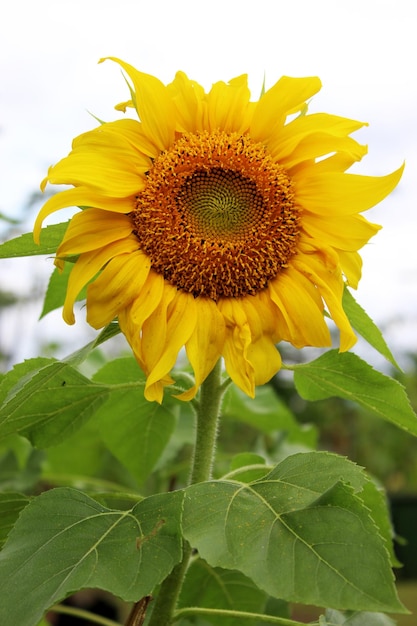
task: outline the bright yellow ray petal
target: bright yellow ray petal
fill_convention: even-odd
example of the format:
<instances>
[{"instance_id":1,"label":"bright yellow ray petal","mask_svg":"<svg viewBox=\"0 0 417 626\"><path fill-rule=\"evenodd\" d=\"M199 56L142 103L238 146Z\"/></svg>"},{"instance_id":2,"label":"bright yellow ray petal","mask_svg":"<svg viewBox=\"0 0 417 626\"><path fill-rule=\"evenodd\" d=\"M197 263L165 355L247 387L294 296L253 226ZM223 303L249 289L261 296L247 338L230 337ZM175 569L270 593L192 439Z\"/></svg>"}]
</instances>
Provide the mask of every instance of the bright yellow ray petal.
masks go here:
<instances>
[{"instance_id":1,"label":"bright yellow ray petal","mask_svg":"<svg viewBox=\"0 0 417 626\"><path fill-rule=\"evenodd\" d=\"M369 240L373 236L381 229L381 226L372 223L367 220L361 215L353 215L333 217L329 215L325 217L305 211L303 214L303 229L310 237L333 247L342 249L348 251L356 251L363 247Z\"/></svg>"},{"instance_id":2,"label":"bright yellow ray petal","mask_svg":"<svg viewBox=\"0 0 417 626\"><path fill-rule=\"evenodd\" d=\"M227 84L221 81L218 82L213 85L207 97L209 131L221 129L226 132L242 132L246 131L245 124L247 121L247 108L249 103L250 93L247 83L247 77L246 75L233 79Z\"/></svg>"},{"instance_id":3,"label":"bright yellow ray petal","mask_svg":"<svg viewBox=\"0 0 417 626\"><path fill-rule=\"evenodd\" d=\"M63 208L81 206L94 207L118 213L127 213L131 211L132 207L133 198L115 198L102 196L95 191L85 187L77 187L77 188L65 190L49 198L40 211L36 219L34 227L34 239L36 243L39 243L42 224L45 219L54 212Z\"/></svg>"},{"instance_id":4,"label":"bright yellow ray petal","mask_svg":"<svg viewBox=\"0 0 417 626\"><path fill-rule=\"evenodd\" d=\"M271 315L273 312L270 307L265 307L261 299L255 296L242 299L241 304L244 310L249 326L251 334L251 340L248 346L247 353L247 358L253 368L255 385L261 385L267 383L279 370L281 366L281 357L271 337L270 333L272 325Z\"/></svg>"},{"instance_id":5,"label":"bright yellow ray petal","mask_svg":"<svg viewBox=\"0 0 417 626\"><path fill-rule=\"evenodd\" d=\"M73 142L73 148L69 155L48 170L47 180L53 184L67 184L90 187L102 196L123 197L133 195L143 188L145 183L144 173L149 170L151 163L149 159L121 133L116 132L115 127L119 122L115 122L109 126L105 124L76 138ZM110 126L110 132L106 131Z\"/></svg>"},{"instance_id":6,"label":"bright yellow ray petal","mask_svg":"<svg viewBox=\"0 0 417 626\"><path fill-rule=\"evenodd\" d=\"M302 174L293 176L297 201L309 211L323 215L348 215L361 212L370 208L380 202L393 190L400 180L404 166L390 174L379 177L353 174L329 173L308 177Z\"/></svg>"},{"instance_id":7,"label":"bright yellow ray petal","mask_svg":"<svg viewBox=\"0 0 417 626\"><path fill-rule=\"evenodd\" d=\"M73 310L73 306L76 298L82 289L103 267L110 259L119 254L134 252L137 248L137 243L134 238L128 238L112 243L100 249L82 254L76 262L70 274L63 311L63 317L67 324L74 324L75 320Z\"/></svg>"},{"instance_id":8,"label":"bright yellow ray petal","mask_svg":"<svg viewBox=\"0 0 417 626\"><path fill-rule=\"evenodd\" d=\"M297 348L301 348L305 346L331 346L330 332L324 319L322 302L319 294L313 284L303 275L291 266L268 285L271 298L280 310L289 329L289 336L283 336L284 339L290 342Z\"/></svg>"},{"instance_id":9,"label":"bright yellow ray petal","mask_svg":"<svg viewBox=\"0 0 417 626\"><path fill-rule=\"evenodd\" d=\"M207 104L205 100L205 94L203 89L199 84L194 81L190 80L184 72L177 72L174 80L166 87L169 93L175 106L176 114L176 130L179 132L194 132L203 130Z\"/></svg>"},{"instance_id":10,"label":"bright yellow ray petal","mask_svg":"<svg viewBox=\"0 0 417 626\"><path fill-rule=\"evenodd\" d=\"M65 256L78 254L102 247L112 242L128 237L132 234L133 228L131 220L127 215L91 208L83 211L73 216L66 232L63 240L57 252L57 256Z\"/></svg>"},{"instance_id":11,"label":"bright yellow ray petal","mask_svg":"<svg viewBox=\"0 0 417 626\"><path fill-rule=\"evenodd\" d=\"M345 137L365 126L368 126L368 123L355 120L335 115L324 113L315 113L297 117L285 126L280 133L281 141L285 143L289 142L290 144L294 142L295 146L298 142L298 137L304 137L311 133L322 132L327 132L335 136Z\"/></svg>"},{"instance_id":12,"label":"bright yellow ray petal","mask_svg":"<svg viewBox=\"0 0 417 626\"><path fill-rule=\"evenodd\" d=\"M152 388L167 376L177 360L178 353L188 340L195 327L197 318L197 309L196 302L193 296L166 286L163 299L154 313L145 323L143 327L142 354L149 371L145 389L145 397L149 399L155 397ZM164 328L161 334L161 324ZM155 337L156 333L161 336Z\"/></svg>"},{"instance_id":13,"label":"bright yellow ray petal","mask_svg":"<svg viewBox=\"0 0 417 626\"><path fill-rule=\"evenodd\" d=\"M162 275L150 270L146 280L142 288L130 305L120 311L118 316L120 328L125 335L141 367L146 374L148 373L147 369L142 357L142 337L141 330L144 322L148 317L152 315L159 305L163 296L165 282Z\"/></svg>"},{"instance_id":14,"label":"bright yellow ray petal","mask_svg":"<svg viewBox=\"0 0 417 626\"><path fill-rule=\"evenodd\" d=\"M255 378L254 367L247 358L248 350L251 339L250 327L244 310L241 303L241 299L228 299L224 298L219 301L218 306L226 321L226 332L223 353L226 369L233 382L249 396L254 398L255 392Z\"/></svg>"},{"instance_id":15,"label":"bright yellow ray petal","mask_svg":"<svg viewBox=\"0 0 417 626\"><path fill-rule=\"evenodd\" d=\"M315 77L301 78L293 78L284 76L271 88L261 97L254 111L250 130L250 134L253 139L257 141L264 142L267 146L276 131L282 127L288 114L295 108L300 106L321 89L321 82L319 78Z\"/></svg>"},{"instance_id":16,"label":"bright yellow ray petal","mask_svg":"<svg viewBox=\"0 0 417 626\"><path fill-rule=\"evenodd\" d=\"M118 63L126 72L132 81L135 93L134 103L143 126L144 133L153 144L161 151L169 148L174 140L176 123L175 116L175 109L166 87L160 80L153 76L139 71L129 64L114 57L106 57L106 59L100 59L101 62L107 59Z\"/></svg>"},{"instance_id":17,"label":"bright yellow ray petal","mask_svg":"<svg viewBox=\"0 0 417 626\"><path fill-rule=\"evenodd\" d=\"M225 338L225 321L215 302L207 298L199 298L197 303L198 313L194 330L190 337L186 343L186 351L188 359L194 371L195 384L192 388L177 396L179 399L188 401L194 397L202 383L211 371L221 355Z\"/></svg>"},{"instance_id":18,"label":"bright yellow ray petal","mask_svg":"<svg viewBox=\"0 0 417 626\"><path fill-rule=\"evenodd\" d=\"M150 259L140 250L124 254L120 254L109 261L97 279L87 287L87 322L95 328L101 328L114 319L122 309L129 305L137 296L140 292L148 276L150 269Z\"/></svg>"},{"instance_id":19,"label":"bright yellow ray petal","mask_svg":"<svg viewBox=\"0 0 417 626\"><path fill-rule=\"evenodd\" d=\"M348 136L354 131L359 129L365 125L364 123L337 116L325 114L311 114L313 115L300 116L282 128L269 142L269 151L276 160L289 168L304 160L323 156L332 152L343 151L353 156L354 161L360 160L367 153L367 149Z\"/></svg>"},{"instance_id":20,"label":"bright yellow ray petal","mask_svg":"<svg viewBox=\"0 0 417 626\"><path fill-rule=\"evenodd\" d=\"M339 152L348 154L355 162L361 160L367 151L367 147L361 145L353 139L349 137L339 137L324 133L316 133L301 139L294 150L285 154L280 145L278 151L271 146L270 151L275 160L289 170L301 162L322 157L334 152Z\"/></svg>"},{"instance_id":21,"label":"bright yellow ray petal","mask_svg":"<svg viewBox=\"0 0 417 626\"><path fill-rule=\"evenodd\" d=\"M357 339L342 306L342 300L344 284L340 270L331 272L327 270L319 258L312 255L306 260L303 255L299 255L294 258L294 266L310 280L313 284L317 286L322 297L326 303L330 314L334 322L339 329L340 333L340 351L343 352L348 350L356 343Z\"/></svg>"},{"instance_id":22,"label":"bright yellow ray petal","mask_svg":"<svg viewBox=\"0 0 417 626\"><path fill-rule=\"evenodd\" d=\"M361 277L362 271L362 259L360 255L356 252L347 252L343 250L337 250L340 259L340 263L343 273L346 277L347 283L351 288L357 289L359 281Z\"/></svg>"},{"instance_id":23,"label":"bright yellow ray petal","mask_svg":"<svg viewBox=\"0 0 417 626\"><path fill-rule=\"evenodd\" d=\"M143 134L142 124L136 120L128 119L121 119L111 122L103 123L98 127L80 135L73 140L72 147L73 151L83 150L94 151L98 149L111 149L123 154L130 149L128 156L132 158L132 163L137 172L145 173L153 165L148 152L149 144ZM155 151L151 154L152 158L158 154Z\"/></svg>"}]
</instances>

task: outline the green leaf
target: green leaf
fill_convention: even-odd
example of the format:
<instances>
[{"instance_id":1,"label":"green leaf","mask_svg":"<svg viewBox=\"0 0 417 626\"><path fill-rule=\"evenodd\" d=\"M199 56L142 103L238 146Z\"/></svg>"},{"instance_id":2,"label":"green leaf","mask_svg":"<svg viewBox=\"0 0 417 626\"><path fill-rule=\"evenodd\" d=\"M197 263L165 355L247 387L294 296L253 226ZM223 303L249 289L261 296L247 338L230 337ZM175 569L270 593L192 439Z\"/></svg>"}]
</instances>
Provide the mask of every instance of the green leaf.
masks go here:
<instances>
[{"instance_id":1,"label":"green leaf","mask_svg":"<svg viewBox=\"0 0 417 626\"><path fill-rule=\"evenodd\" d=\"M83 424L107 398L109 392L107 387L93 383L65 362L59 362L51 359L45 360L35 359L20 365L16 368L20 374L25 373L15 384L11 385L16 379L16 371L6 375L0 389L0 396L3 395L3 401L0 407L0 438L17 432L29 438L35 446L45 447L59 443Z\"/></svg>"},{"instance_id":2,"label":"green leaf","mask_svg":"<svg viewBox=\"0 0 417 626\"><path fill-rule=\"evenodd\" d=\"M253 465L265 464L265 459L260 455L255 453L249 452L245 452L237 454L233 457L230 464L231 471L243 468L248 466Z\"/></svg>"},{"instance_id":3,"label":"green leaf","mask_svg":"<svg viewBox=\"0 0 417 626\"><path fill-rule=\"evenodd\" d=\"M0 258L9 258L38 255L54 254L62 240L66 231L69 222L48 226L41 230L40 241L39 245L34 242L33 233L27 233L6 242L0 245Z\"/></svg>"},{"instance_id":4,"label":"green leaf","mask_svg":"<svg viewBox=\"0 0 417 626\"><path fill-rule=\"evenodd\" d=\"M200 559L193 562L187 571L186 577L179 601L179 608L194 606L198 607L253 612L262 614L266 605L267 595L253 584L251 579L236 571L225 570L220 568L213 568L204 561ZM205 620L210 623L221 626L241 626L242 620L238 617L224 617L207 615ZM257 626L257 620L248 620L244 619L245 626Z\"/></svg>"},{"instance_id":5,"label":"green leaf","mask_svg":"<svg viewBox=\"0 0 417 626\"><path fill-rule=\"evenodd\" d=\"M230 465L230 471L223 478L230 480L235 480L246 483L254 481L264 476L269 472L271 468L267 466L264 458L258 454L247 452L235 455L232 459Z\"/></svg>"},{"instance_id":6,"label":"green leaf","mask_svg":"<svg viewBox=\"0 0 417 626\"><path fill-rule=\"evenodd\" d=\"M24 466L21 466L15 452L11 449L0 455L0 491L27 491L33 489L40 478L45 455L43 451L32 448ZM5 443L9 442L11 438L6 438Z\"/></svg>"},{"instance_id":7,"label":"green leaf","mask_svg":"<svg viewBox=\"0 0 417 626\"><path fill-rule=\"evenodd\" d=\"M397 363L380 330L360 305L358 304L349 290L345 288L342 302L343 308L349 319L354 329L375 349L395 367L400 370L401 369Z\"/></svg>"},{"instance_id":8,"label":"green leaf","mask_svg":"<svg viewBox=\"0 0 417 626\"><path fill-rule=\"evenodd\" d=\"M141 501L129 511L110 510L77 490L62 488L49 491L36 498L25 508L10 535L0 556L0 583L1 587L0 622L3 626L35 626L48 608L76 590L88 587L106 589L126 601L135 601L148 594L166 577L181 558L182 553L180 532L181 510L183 494L179 492L156 495Z\"/></svg>"},{"instance_id":9,"label":"green leaf","mask_svg":"<svg viewBox=\"0 0 417 626\"><path fill-rule=\"evenodd\" d=\"M63 484L58 481L64 478L72 479L73 483L65 483L74 486L80 487L80 477L84 478L101 476L105 475L104 469L111 456L101 439L97 425L94 420L90 420L85 423L75 432L66 438L63 442L48 448L45 453L46 457L46 469L48 482L52 484Z\"/></svg>"},{"instance_id":10,"label":"green leaf","mask_svg":"<svg viewBox=\"0 0 417 626\"><path fill-rule=\"evenodd\" d=\"M388 551L375 523L360 496L363 485L368 482L362 471L349 461L328 453L311 452L288 457L263 479L247 484L223 480L197 484L187 488L184 504L184 536L211 566L239 570L272 596L292 602L334 607L339 609L404 612L395 590Z\"/></svg>"},{"instance_id":11,"label":"green leaf","mask_svg":"<svg viewBox=\"0 0 417 626\"><path fill-rule=\"evenodd\" d=\"M27 506L30 501L30 498L20 493L10 492L5 493L0 493L0 549L2 548L10 531L14 525L21 511Z\"/></svg>"},{"instance_id":12,"label":"green leaf","mask_svg":"<svg viewBox=\"0 0 417 626\"><path fill-rule=\"evenodd\" d=\"M299 394L306 400L320 400L335 396L356 402L371 412L393 423L412 434L417 435L417 417L410 404L404 388L399 382L375 370L368 364L353 353L338 353L335 349L327 352L314 361L306 364L296 365L289 368L294 370L294 383Z\"/></svg>"},{"instance_id":13,"label":"green leaf","mask_svg":"<svg viewBox=\"0 0 417 626\"><path fill-rule=\"evenodd\" d=\"M119 334L121 331L117 321L112 321L101 331L97 338L87 344L75 352L67 356L64 360L67 363L71 365L76 366L83 362L90 354L93 350L106 341Z\"/></svg>"},{"instance_id":14,"label":"green leaf","mask_svg":"<svg viewBox=\"0 0 417 626\"><path fill-rule=\"evenodd\" d=\"M223 417L246 423L264 432L269 433L279 430L290 431L300 428L295 418L286 405L284 404L271 387L265 386L257 388L255 399L250 398L234 385L229 387L225 396L223 408Z\"/></svg>"},{"instance_id":15,"label":"green leaf","mask_svg":"<svg viewBox=\"0 0 417 626\"><path fill-rule=\"evenodd\" d=\"M94 377L95 381L114 384L132 382L136 383L142 382L141 386L131 388L127 394L125 389L113 391L107 401L101 406L96 415L96 419L103 440L108 448L125 467L127 467L139 484L142 484L152 471L166 446L173 432L176 422L175 415L166 404L150 403L144 397L145 376L133 358L128 357L115 360L105 365Z\"/></svg>"}]
</instances>

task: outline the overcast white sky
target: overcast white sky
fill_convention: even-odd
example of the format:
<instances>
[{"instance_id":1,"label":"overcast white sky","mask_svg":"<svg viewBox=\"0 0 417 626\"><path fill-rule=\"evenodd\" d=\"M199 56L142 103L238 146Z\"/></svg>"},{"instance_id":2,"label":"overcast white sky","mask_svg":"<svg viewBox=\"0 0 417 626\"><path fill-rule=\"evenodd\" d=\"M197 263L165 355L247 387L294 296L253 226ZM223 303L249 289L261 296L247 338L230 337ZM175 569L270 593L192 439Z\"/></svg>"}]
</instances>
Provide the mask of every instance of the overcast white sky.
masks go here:
<instances>
[{"instance_id":1,"label":"overcast white sky","mask_svg":"<svg viewBox=\"0 0 417 626\"><path fill-rule=\"evenodd\" d=\"M227 0L16 0L3 7L0 25L0 212L13 217L20 216L28 196L37 189L49 166L67 154L73 137L97 125L87 110L107 121L118 117L112 106L127 98L127 89L118 67L110 62L97 66L100 56L117 56L168 83L179 68L208 88L214 82L248 72L253 95L258 96L264 76L269 87L282 75L304 76L319 75L323 83L322 91L313 99L310 111L324 111L370 122L370 126L355 135L358 140L369 145L369 154L354 170L366 174L386 174L406 160L406 169L400 186L390 198L367 214L369 218L385 227L364 250L364 276L356 297L376 321L383 323L406 314L406 322L391 324L390 333L395 342L417 351L417 215L415 201L417 194L417 83L415 67L417 56L417 19L413 0ZM1 262L1 285L27 288L28 264ZM48 321L37 324L38 309L26 323L28 333L48 332ZM27 222L27 231L32 227L33 212ZM30 356L22 346L22 356Z\"/></svg>"}]
</instances>

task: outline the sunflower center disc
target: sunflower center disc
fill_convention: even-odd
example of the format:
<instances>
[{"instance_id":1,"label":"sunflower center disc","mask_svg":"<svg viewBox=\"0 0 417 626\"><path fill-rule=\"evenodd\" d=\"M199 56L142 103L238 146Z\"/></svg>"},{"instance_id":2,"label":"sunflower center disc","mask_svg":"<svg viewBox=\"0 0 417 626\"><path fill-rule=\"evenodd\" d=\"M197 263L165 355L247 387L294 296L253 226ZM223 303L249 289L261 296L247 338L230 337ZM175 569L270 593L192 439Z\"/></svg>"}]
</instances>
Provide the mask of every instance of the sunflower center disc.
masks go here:
<instances>
[{"instance_id":1,"label":"sunflower center disc","mask_svg":"<svg viewBox=\"0 0 417 626\"><path fill-rule=\"evenodd\" d=\"M221 297L236 297L257 293L284 268L296 250L299 230L299 211L295 206L291 183L285 171L266 154L264 146L236 133L217 132L182 135L171 148L157 157L149 174L146 187L136 198L136 204L132 217L141 249L150 257L152 268L179 289L192 293L195 297L204 296L217 300Z\"/></svg>"},{"instance_id":2,"label":"sunflower center disc","mask_svg":"<svg viewBox=\"0 0 417 626\"><path fill-rule=\"evenodd\" d=\"M198 170L187 179L181 189L178 201L179 207L182 207L185 219L187 215L189 220L193 227L196 236L200 236L204 239L224 239L230 241L243 239L259 220L263 213L263 199L254 182L235 171L218 168L213 168L209 170Z\"/></svg>"}]
</instances>

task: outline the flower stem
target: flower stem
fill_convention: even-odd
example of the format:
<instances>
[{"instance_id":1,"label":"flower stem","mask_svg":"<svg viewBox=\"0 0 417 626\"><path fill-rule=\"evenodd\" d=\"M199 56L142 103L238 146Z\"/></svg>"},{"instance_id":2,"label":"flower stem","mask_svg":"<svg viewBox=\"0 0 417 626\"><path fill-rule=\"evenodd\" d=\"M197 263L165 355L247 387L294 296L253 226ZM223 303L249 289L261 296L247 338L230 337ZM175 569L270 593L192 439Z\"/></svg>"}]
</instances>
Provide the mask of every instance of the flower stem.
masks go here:
<instances>
[{"instance_id":1,"label":"flower stem","mask_svg":"<svg viewBox=\"0 0 417 626\"><path fill-rule=\"evenodd\" d=\"M211 476L216 444L218 421L223 393L221 382L221 361L219 360L215 367L201 386L200 397L196 413L196 440L189 484L193 484L209 480ZM181 562L173 569L171 573L162 583L153 607L153 611L148 626L168 626L172 623L174 612L188 566L192 548L185 542L183 548L183 557Z\"/></svg>"}]
</instances>

